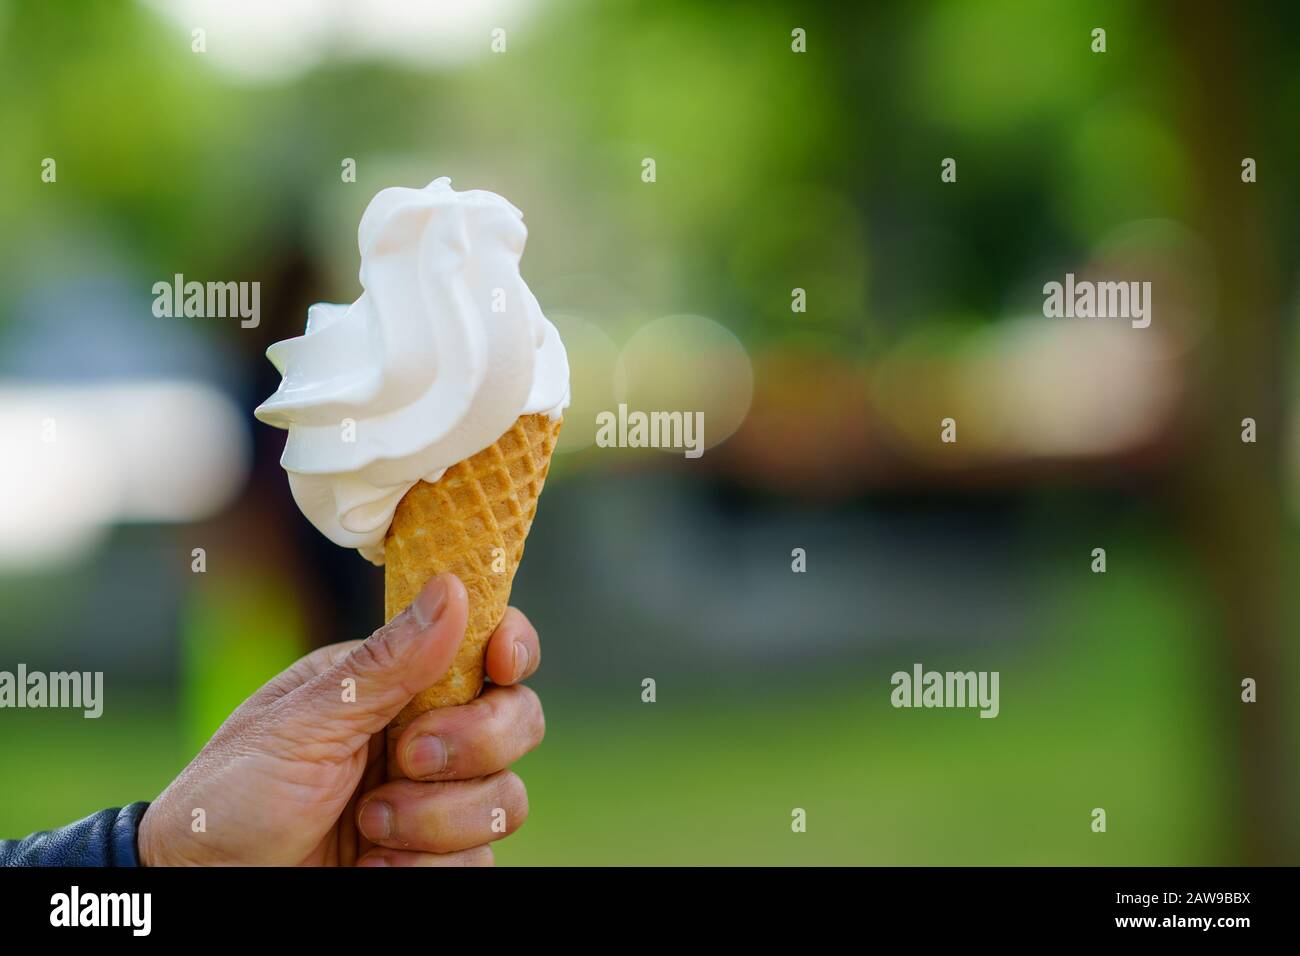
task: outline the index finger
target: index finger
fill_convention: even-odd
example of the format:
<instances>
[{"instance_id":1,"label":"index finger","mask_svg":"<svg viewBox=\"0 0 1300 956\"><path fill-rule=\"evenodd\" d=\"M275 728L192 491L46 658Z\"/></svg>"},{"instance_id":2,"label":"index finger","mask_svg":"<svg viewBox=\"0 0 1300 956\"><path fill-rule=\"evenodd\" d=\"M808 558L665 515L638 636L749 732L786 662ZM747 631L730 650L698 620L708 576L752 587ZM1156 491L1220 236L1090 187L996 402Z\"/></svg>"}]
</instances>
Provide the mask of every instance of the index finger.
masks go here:
<instances>
[{"instance_id":1,"label":"index finger","mask_svg":"<svg viewBox=\"0 0 1300 956\"><path fill-rule=\"evenodd\" d=\"M498 685L510 685L531 676L539 666L541 653L538 633L522 612L510 606L490 639L486 653L485 666L489 678Z\"/></svg>"}]
</instances>

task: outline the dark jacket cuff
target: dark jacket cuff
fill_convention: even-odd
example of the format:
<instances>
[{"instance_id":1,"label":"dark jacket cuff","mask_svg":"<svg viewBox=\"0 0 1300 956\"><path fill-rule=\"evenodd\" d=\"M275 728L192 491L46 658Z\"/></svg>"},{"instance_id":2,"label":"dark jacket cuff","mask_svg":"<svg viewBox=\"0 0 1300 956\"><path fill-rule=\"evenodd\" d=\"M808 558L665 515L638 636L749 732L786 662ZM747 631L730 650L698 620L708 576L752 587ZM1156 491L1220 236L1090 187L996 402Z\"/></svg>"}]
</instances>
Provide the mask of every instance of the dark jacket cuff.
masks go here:
<instances>
[{"instance_id":1,"label":"dark jacket cuff","mask_svg":"<svg viewBox=\"0 0 1300 956\"><path fill-rule=\"evenodd\" d=\"M10 866L133 867L140 866L137 845L137 838L140 821L149 803L137 802L123 808L106 809L58 829L34 833L20 840L0 840L0 865Z\"/></svg>"}]
</instances>

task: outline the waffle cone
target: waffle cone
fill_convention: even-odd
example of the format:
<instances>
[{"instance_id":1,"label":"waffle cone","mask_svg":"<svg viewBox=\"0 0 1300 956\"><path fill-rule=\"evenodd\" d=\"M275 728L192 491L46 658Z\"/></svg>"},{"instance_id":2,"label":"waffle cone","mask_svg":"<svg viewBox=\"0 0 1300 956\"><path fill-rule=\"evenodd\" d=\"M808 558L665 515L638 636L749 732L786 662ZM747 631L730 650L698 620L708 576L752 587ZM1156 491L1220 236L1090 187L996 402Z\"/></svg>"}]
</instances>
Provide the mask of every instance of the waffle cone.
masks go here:
<instances>
[{"instance_id":1,"label":"waffle cone","mask_svg":"<svg viewBox=\"0 0 1300 956\"><path fill-rule=\"evenodd\" d=\"M484 663L488 640L505 614L513 581L536 510L561 425L544 414L521 416L493 445L449 468L437 483L418 482L401 498L385 541L385 617L386 621L408 606L431 576L448 571L457 575L466 587L469 605L466 632L449 672L441 681L414 697L391 725L398 729L428 710L467 703L480 693L484 680Z\"/></svg>"}]
</instances>

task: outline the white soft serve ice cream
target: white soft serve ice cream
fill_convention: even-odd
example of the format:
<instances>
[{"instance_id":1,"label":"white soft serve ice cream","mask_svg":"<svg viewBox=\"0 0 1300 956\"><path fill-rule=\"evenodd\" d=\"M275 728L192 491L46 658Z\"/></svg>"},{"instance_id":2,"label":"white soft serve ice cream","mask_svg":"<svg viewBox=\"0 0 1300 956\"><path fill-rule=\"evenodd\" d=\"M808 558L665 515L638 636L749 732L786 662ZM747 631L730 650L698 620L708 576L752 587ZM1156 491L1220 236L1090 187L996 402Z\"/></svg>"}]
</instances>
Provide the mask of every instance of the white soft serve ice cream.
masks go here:
<instances>
[{"instance_id":1,"label":"white soft serve ice cream","mask_svg":"<svg viewBox=\"0 0 1300 956\"><path fill-rule=\"evenodd\" d=\"M273 344L266 354L283 376L279 390L254 411L258 420L289 431L282 459L295 500L307 518L335 543L356 548L375 564L383 564L384 539L399 500L418 480L436 481L448 467L493 444L522 415L543 413L558 419L569 402L568 362L562 342L518 271L527 234L520 211L500 196L483 190L454 191L445 177L422 189L388 188L375 195L359 226L361 296L351 305L317 304L309 309L305 334Z\"/></svg>"}]
</instances>

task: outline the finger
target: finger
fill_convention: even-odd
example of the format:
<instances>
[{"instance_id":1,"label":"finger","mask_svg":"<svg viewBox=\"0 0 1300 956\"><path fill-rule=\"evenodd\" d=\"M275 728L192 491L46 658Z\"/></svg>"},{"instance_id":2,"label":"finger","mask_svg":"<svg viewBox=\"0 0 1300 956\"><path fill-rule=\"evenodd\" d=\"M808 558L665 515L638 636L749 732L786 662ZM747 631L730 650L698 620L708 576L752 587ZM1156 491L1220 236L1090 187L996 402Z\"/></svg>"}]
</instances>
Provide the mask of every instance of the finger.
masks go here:
<instances>
[{"instance_id":1,"label":"finger","mask_svg":"<svg viewBox=\"0 0 1300 956\"><path fill-rule=\"evenodd\" d=\"M507 770L490 776L467 781L422 783L406 780L390 781L367 793L357 811L357 823L362 834L374 844L392 849L437 853L455 852L503 838L518 829L526 819L528 808L526 789L518 776Z\"/></svg>"},{"instance_id":2,"label":"finger","mask_svg":"<svg viewBox=\"0 0 1300 956\"><path fill-rule=\"evenodd\" d=\"M342 744L354 750L366 737L383 729L416 693L436 682L448 670L464 633L467 614L467 596L463 585L454 575L442 574L430 580L410 606L324 671L273 704L277 735L315 743Z\"/></svg>"},{"instance_id":3,"label":"finger","mask_svg":"<svg viewBox=\"0 0 1300 956\"><path fill-rule=\"evenodd\" d=\"M540 663L540 644L537 631L519 609L510 607L490 639L486 655L486 672L494 683L501 685L513 684L532 675Z\"/></svg>"},{"instance_id":4,"label":"finger","mask_svg":"<svg viewBox=\"0 0 1300 956\"><path fill-rule=\"evenodd\" d=\"M471 849L445 854L421 853L417 852L379 848L369 851L358 860L356 865L360 867L494 867L494 857L491 848L487 846L479 846Z\"/></svg>"},{"instance_id":5,"label":"finger","mask_svg":"<svg viewBox=\"0 0 1300 956\"><path fill-rule=\"evenodd\" d=\"M420 715L404 728L397 740L394 752L400 773L413 780L455 780L486 776L508 767L539 744L545 734L545 721L540 701L530 688L521 685L512 687L491 687L469 704L430 711Z\"/></svg>"},{"instance_id":6,"label":"finger","mask_svg":"<svg viewBox=\"0 0 1300 956\"><path fill-rule=\"evenodd\" d=\"M362 642L354 640L328 645L314 650L297 661L266 684L250 697L251 701L265 705L289 693L326 670L344 657Z\"/></svg>"},{"instance_id":7,"label":"finger","mask_svg":"<svg viewBox=\"0 0 1300 956\"><path fill-rule=\"evenodd\" d=\"M360 782L354 791L338 821L339 866L355 865L358 858L374 846L360 834L356 826L356 809L368 792L383 783L386 778L385 739L383 734L375 734L370 738L366 763Z\"/></svg>"}]
</instances>

